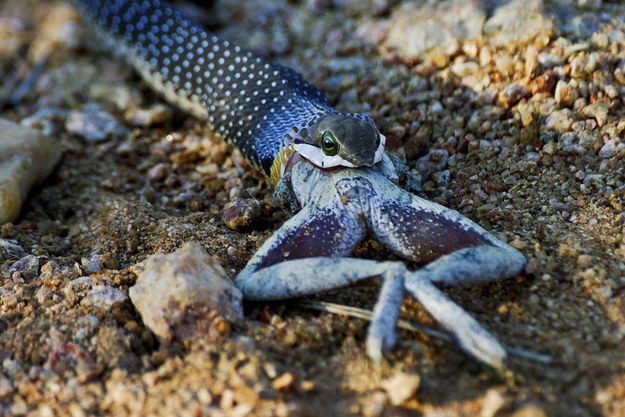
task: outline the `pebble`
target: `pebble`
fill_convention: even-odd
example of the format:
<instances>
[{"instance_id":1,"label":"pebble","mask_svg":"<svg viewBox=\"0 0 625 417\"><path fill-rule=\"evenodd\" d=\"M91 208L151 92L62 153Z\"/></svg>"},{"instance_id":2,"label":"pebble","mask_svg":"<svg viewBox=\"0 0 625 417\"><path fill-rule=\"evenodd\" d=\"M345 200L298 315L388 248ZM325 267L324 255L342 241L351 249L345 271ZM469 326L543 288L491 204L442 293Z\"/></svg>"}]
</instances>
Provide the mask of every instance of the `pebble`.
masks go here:
<instances>
[{"instance_id":1,"label":"pebble","mask_svg":"<svg viewBox=\"0 0 625 417\"><path fill-rule=\"evenodd\" d=\"M125 120L135 126L144 127L149 127L165 123L170 121L173 114L170 107L160 103L158 103L146 108L134 107L129 109L124 116Z\"/></svg>"},{"instance_id":2,"label":"pebble","mask_svg":"<svg viewBox=\"0 0 625 417\"><path fill-rule=\"evenodd\" d=\"M574 104L577 99L579 95L577 89L573 88L566 82L561 80L557 82L554 95L555 100L561 105L566 107L570 107Z\"/></svg>"},{"instance_id":3,"label":"pebble","mask_svg":"<svg viewBox=\"0 0 625 417\"><path fill-rule=\"evenodd\" d=\"M90 274L96 273L102 270L104 266L103 259L103 255L95 254L88 259L83 259L82 261L83 267L83 271Z\"/></svg>"},{"instance_id":4,"label":"pebble","mask_svg":"<svg viewBox=\"0 0 625 417\"><path fill-rule=\"evenodd\" d=\"M186 339L207 317L209 312L214 311L227 318L241 319L243 315L242 304L242 294L234 285L216 258L209 256L198 243L191 242L186 244L173 253L164 255L153 255L144 262L144 270L140 272L136 283L129 291L131 300L139 312L145 324L158 336L168 341L177 338Z\"/></svg>"},{"instance_id":5,"label":"pebble","mask_svg":"<svg viewBox=\"0 0 625 417\"><path fill-rule=\"evenodd\" d=\"M548 417L548 414L540 407L536 405L524 405L519 408L510 414L508 415L511 417Z\"/></svg>"},{"instance_id":6,"label":"pebble","mask_svg":"<svg viewBox=\"0 0 625 417\"><path fill-rule=\"evenodd\" d=\"M222 218L223 222L232 230L237 230L251 225L261 217L261 205L258 200L251 198L239 198L229 203L225 206Z\"/></svg>"},{"instance_id":7,"label":"pebble","mask_svg":"<svg viewBox=\"0 0 625 417\"><path fill-rule=\"evenodd\" d=\"M12 221L17 217L31 187L45 179L52 171L60 159L62 151L58 143L42 135L36 130L18 125L11 121L4 119L0 119L0 224Z\"/></svg>"},{"instance_id":8,"label":"pebble","mask_svg":"<svg viewBox=\"0 0 625 417\"><path fill-rule=\"evenodd\" d=\"M545 121L545 125L548 129L556 131L561 132L569 131L573 123L573 112L568 109L555 110Z\"/></svg>"},{"instance_id":9,"label":"pebble","mask_svg":"<svg viewBox=\"0 0 625 417\"><path fill-rule=\"evenodd\" d=\"M487 391L484 400L480 414L480 417L494 417L497 413L505 404L505 399L500 390L492 388Z\"/></svg>"},{"instance_id":10,"label":"pebble","mask_svg":"<svg viewBox=\"0 0 625 417\"><path fill-rule=\"evenodd\" d=\"M424 53L434 49L444 55L450 55L457 51L461 42L480 37L486 14L478 1L453 0L448 2L419 4L415 3L408 3L394 10L389 20L389 28L383 46L389 49L402 58L409 61L417 61L421 59Z\"/></svg>"},{"instance_id":11,"label":"pebble","mask_svg":"<svg viewBox=\"0 0 625 417\"><path fill-rule=\"evenodd\" d=\"M598 155L603 159L607 159L611 158L615 156L620 152L625 149L625 143L620 142L620 139L613 138L606 141L599 151Z\"/></svg>"},{"instance_id":12,"label":"pebble","mask_svg":"<svg viewBox=\"0 0 625 417\"><path fill-rule=\"evenodd\" d=\"M33 255L26 255L13 264L9 270L9 273L18 272L25 278L30 280L35 278L39 275L40 259Z\"/></svg>"},{"instance_id":13,"label":"pebble","mask_svg":"<svg viewBox=\"0 0 625 417\"><path fill-rule=\"evenodd\" d=\"M96 105L86 105L79 111L72 111L69 115L65 126L68 132L72 133L91 143L95 143L105 141L113 137L122 137L128 135L129 131L126 127L119 123L116 118L109 113L101 109Z\"/></svg>"},{"instance_id":14,"label":"pebble","mask_svg":"<svg viewBox=\"0 0 625 417\"><path fill-rule=\"evenodd\" d=\"M81 43L80 28L78 24L79 17L72 7L68 4L64 3L56 3L48 12L46 16L37 28L36 34L28 52L30 61L36 63L52 53L57 53L63 49L76 48Z\"/></svg>"},{"instance_id":15,"label":"pebble","mask_svg":"<svg viewBox=\"0 0 625 417\"><path fill-rule=\"evenodd\" d=\"M420 379L419 375L414 375L398 372L389 379L382 381L381 386L386 392L392 405L399 406L414 395L420 386Z\"/></svg>"},{"instance_id":16,"label":"pebble","mask_svg":"<svg viewBox=\"0 0 625 417\"><path fill-rule=\"evenodd\" d=\"M26 127L33 128L41 131L45 136L54 136L59 134L62 130L69 112L64 109L60 109L52 107L43 107L32 115L21 120L19 125Z\"/></svg>"},{"instance_id":17,"label":"pebble","mask_svg":"<svg viewBox=\"0 0 625 417\"><path fill-rule=\"evenodd\" d=\"M499 100L502 106L506 108L509 108L517 104L524 98L528 96L529 92L523 87L515 83L513 83L507 87L499 97Z\"/></svg>"},{"instance_id":18,"label":"pebble","mask_svg":"<svg viewBox=\"0 0 625 417\"><path fill-rule=\"evenodd\" d=\"M14 387L11 381L7 378L3 376L0 376L0 399L4 399L9 397L10 396L14 393Z\"/></svg>"},{"instance_id":19,"label":"pebble","mask_svg":"<svg viewBox=\"0 0 625 417\"><path fill-rule=\"evenodd\" d=\"M292 373L285 373L272 381L272 387L277 390L281 391L290 389L294 383L295 382L295 378Z\"/></svg>"},{"instance_id":20,"label":"pebble","mask_svg":"<svg viewBox=\"0 0 625 417\"><path fill-rule=\"evenodd\" d=\"M0 239L0 261L10 260L17 259L24 257L26 254L25 250L14 240L6 239Z\"/></svg>"},{"instance_id":21,"label":"pebble","mask_svg":"<svg viewBox=\"0 0 625 417\"><path fill-rule=\"evenodd\" d=\"M587 116L595 118L599 127L604 126L607 120L609 112L609 108L607 104L603 102L598 101L583 108L582 113Z\"/></svg>"},{"instance_id":22,"label":"pebble","mask_svg":"<svg viewBox=\"0 0 625 417\"><path fill-rule=\"evenodd\" d=\"M82 301L82 305L99 308L107 311L124 304L128 298L125 293L118 289L107 285L96 285L91 289L87 295Z\"/></svg>"}]
</instances>

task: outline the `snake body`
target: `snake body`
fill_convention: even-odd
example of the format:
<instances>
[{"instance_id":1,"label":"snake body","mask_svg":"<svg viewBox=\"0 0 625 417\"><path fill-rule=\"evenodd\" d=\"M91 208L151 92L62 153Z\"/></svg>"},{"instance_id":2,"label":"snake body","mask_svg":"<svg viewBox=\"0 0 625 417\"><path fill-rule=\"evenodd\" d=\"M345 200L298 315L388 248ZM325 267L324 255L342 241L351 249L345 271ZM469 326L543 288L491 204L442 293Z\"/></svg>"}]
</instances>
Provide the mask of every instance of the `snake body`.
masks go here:
<instances>
[{"instance_id":1,"label":"snake body","mask_svg":"<svg viewBox=\"0 0 625 417\"><path fill-rule=\"evenodd\" d=\"M207 121L214 131L236 146L253 165L267 174L285 166L288 159L296 151L320 167L371 165L380 160L384 142L369 115L344 113L333 108L321 90L290 68L262 58L208 32L173 6L162 0L133 1L129 0L83 0L72 2L86 19L93 23L99 38L136 68L151 87L164 95L166 99L199 118ZM339 136L340 151L333 155L325 155L320 148L320 141ZM331 127L319 130L325 124Z\"/></svg>"}]
</instances>

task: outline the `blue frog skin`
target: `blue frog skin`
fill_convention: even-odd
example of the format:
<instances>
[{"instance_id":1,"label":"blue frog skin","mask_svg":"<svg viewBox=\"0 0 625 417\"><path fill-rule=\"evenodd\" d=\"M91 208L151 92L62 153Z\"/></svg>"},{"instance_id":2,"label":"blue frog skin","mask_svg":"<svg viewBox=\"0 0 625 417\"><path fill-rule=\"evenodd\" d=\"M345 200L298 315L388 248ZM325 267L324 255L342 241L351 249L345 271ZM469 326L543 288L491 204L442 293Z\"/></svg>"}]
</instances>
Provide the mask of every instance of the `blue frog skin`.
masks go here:
<instances>
[{"instance_id":1,"label":"blue frog skin","mask_svg":"<svg viewBox=\"0 0 625 417\"><path fill-rule=\"evenodd\" d=\"M296 213L263 244L236 278L236 284L246 299L271 300L299 297L344 286L373 277L381 278L382 285L366 340L366 352L373 361L381 361L384 352L394 347L398 339L396 326L405 292L417 299L470 356L497 369L504 369L507 350L468 313L446 296L436 285L467 285L509 278L523 271L527 259L521 253L457 212L414 195L398 185L403 166L392 156L384 151L385 141L369 115L344 113L333 108L320 90L293 70L254 55L211 34L163 0L85 0L73 2L100 38L138 71L151 86L168 100L209 124L215 131L232 144L276 185L273 199ZM349 257L366 236L371 236L398 256L423 267L410 271L402 261L378 261Z\"/></svg>"}]
</instances>

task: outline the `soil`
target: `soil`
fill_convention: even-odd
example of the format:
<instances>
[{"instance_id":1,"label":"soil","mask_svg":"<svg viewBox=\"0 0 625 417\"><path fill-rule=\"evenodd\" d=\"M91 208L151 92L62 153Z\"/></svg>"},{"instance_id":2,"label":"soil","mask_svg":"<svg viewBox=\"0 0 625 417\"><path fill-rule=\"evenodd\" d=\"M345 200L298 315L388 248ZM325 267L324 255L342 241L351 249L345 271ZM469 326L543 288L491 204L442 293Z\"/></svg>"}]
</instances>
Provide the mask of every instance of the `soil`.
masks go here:
<instances>
[{"instance_id":1,"label":"soil","mask_svg":"<svg viewBox=\"0 0 625 417\"><path fill-rule=\"evenodd\" d=\"M513 377L505 379L464 355L455 345L418 333L402 331L400 344L379 367L372 364L364 353L367 321L308 310L295 302L245 303L245 320L183 342L163 343L150 332L127 297L107 309L82 301L90 289L84 282L113 287L126 294L137 278L136 265L155 253L169 253L190 241L199 242L234 277L264 240L289 217L272 202L268 181L245 162L239 153L215 138L205 124L172 107L161 115L163 102L126 63L99 49L88 31L61 3L9 0L0 3L0 60L2 117L36 125L57 140L65 155L52 175L33 191L18 220L0 226L0 239L15 240L25 253L0 257L0 414L21 416L92 415L331 416L625 416L625 244L623 240L625 213L625 147L624 6L617 2L585 1L539 2L539 33L508 44L492 33L476 39L458 39L454 46L414 53L384 39L389 26L418 23L398 19L431 4L384 1L222 1L206 9L186 3L185 9L220 36L297 69L326 92L341 111L370 111L395 152L421 181L420 195L457 210L524 252L529 262L523 274L509 280L468 288L444 289L506 345L551 355L550 365L512 357L509 366ZM111 115L124 129L111 129L108 136L97 139L68 128L68 120L91 104ZM223 208L234 200L256 198L261 215L242 229L232 230L222 221ZM319 295L315 299L372 309L379 287L361 286ZM41 74L16 102L5 99L19 80L25 79L47 50L49 57ZM420 381L399 404L390 400L388 379L418 376ZM406 300L402 312L405 319L437 327L415 300ZM371 240L358 249L358 256L380 259L392 257ZM490 19L507 2L470 2ZM581 20L597 24L590 34L561 24ZM42 33L60 33L59 40L45 46ZM134 108L144 109L156 118L133 116ZM36 266L15 263L29 254ZM45 110L58 109L56 117L45 116Z\"/></svg>"}]
</instances>

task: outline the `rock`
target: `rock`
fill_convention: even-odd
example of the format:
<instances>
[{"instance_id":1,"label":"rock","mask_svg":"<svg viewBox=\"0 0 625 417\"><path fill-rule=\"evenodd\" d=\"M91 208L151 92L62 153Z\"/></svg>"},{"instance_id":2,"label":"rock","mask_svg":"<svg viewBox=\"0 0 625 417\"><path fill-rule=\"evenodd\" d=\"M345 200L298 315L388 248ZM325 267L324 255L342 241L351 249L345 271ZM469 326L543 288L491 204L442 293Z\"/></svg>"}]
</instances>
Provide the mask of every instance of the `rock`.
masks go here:
<instances>
[{"instance_id":1,"label":"rock","mask_svg":"<svg viewBox=\"0 0 625 417\"><path fill-rule=\"evenodd\" d=\"M39 130L46 136L53 136L57 135L62 131L69 112L64 109L59 109L51 107L43 107L30 116L25 118L20 121L21 126L32 128Z\"/></svg>"},{"instance_id":2,"label":"rock","mask_svg":"<svg viewBox=\"0 0 625 417\"><path fill-rule=\"evenodd\" d=\"M273 388L279 391L287 390L292 387L295 381L295 378L292 373L286 373L282 375L273 380L272 385Z\"/></svg>"},{"instance_id":3,"label":"rock","mask_svg":"<svg viewBox=\"0 0 625 417\"><path fill-rule=\"evenodd\" d=\"M14 388L13 384L10 379L7 378L3 376L0 376L0 399L5 399L12 395L14 392Z\"/></svg>"},{"instance_id":4,"label":"rock","mask_svg":"<svg viewBox=\"0 0 625 417\"><path fill-rule=\"evenodd\" d=\"M85 141L95 143L105 141L113 137L120 137L125 136L130 132L127 128L119 123L116 118L109 113L100 109L98 105L86 105L79 111L73 111L70 113L65 126L68 132L75 134L83 138Z\"/></svg>"},{"instance_id":5,"label":"rock","mask_svg":"<svg viewBox=\"0 0 625 417\"><path fill-rule=\"evenodd\" d=\"M168 341L175 339L187 340L197 334L205 333L210 313L214 312L227 318L241 319L243 315L242 306L242 294L234 285L217 260L209 255L196 243L187 243L175 252L165 255L155 255L147 259L144 264L144 270L140 273L136 284L130 290L130 298L141 315L144 322L156 335Z\"/></svg>"},{"instance_id":6,"label":"rock","mask_svg":"<svg viewBox=\"0 0 625 417\"><path fill-rule=\"evenodd\" d=\"M509 417L547 417L548 415L542 408L537 405L526 404L528 405L523 405L509 415Z\"/></svg>"},{"instance_id":7,"label":"rock","mask_svg":"<svg viewBox=\"0 0 625 417\"><path fill-rule=\"evenodd\" d=\"M39 273L40 259L33 255L26 255L13 264L9 270L9 273L18 272L26 279L33 279L37 277Z\"/></svg>"},{"instance_id":8,"label":"rock","mask_svg":"<svg viewBox=\"0 0 625 417\"><path fill-rule=\"evenodd\" d=\"M569 131L573 123L573 112L568 109L560 109L562 110L557 110L550 114L546 120L545 125L548 129L561 132Z\"/></svg>"},{"instance_id":9,"label":"rock","mask_svg":"<svg viewBox=\"0 0 625 417\"><path fill-rule=\"evenodd\" d=\"M621 143L617 138L613 138L612 139L608 139L605 143L601 148L598 153L601 158L607 159L611 158L615 156L625 148L625 143Z\"/></svg>"},{"instance_id":10,"label":"rock","mask_svg":"<svg viewBox=\"0 0 625 417\"><path fill-rule=\"evenodd\" d=\"M489 389L486 393L480 414L480 417L494 417L501 408L505 405L506 401L500 390L494 389Z\"/></svg>"},{"instance_id":11,"label":"rock","mask_svg":"<svg viewBox=\"0 0 625 417\"><path fill-rule=\"evenodd\" d=\"M22 258L26 255L25 251L16 241L7 239L0 239L0 261L10 260Z\"/></svg>"},{"instance_id":12,"label":"rock","mask_svg":"<svg viewBox=\"0 0 625 417\"><path fill-rule=\"evenodd\" d=\"M382 388L386 391L392 405L399 406L415 394L420 384L420 379L419 375L412 375L401 373L396 374L392 377L386 380L381 383Z\"/></svg>"},{"instance_id":13,"label":"rock","mask_svg":"<svg viewBox=\"0 0 625 417\"><path fill-rule=\"evenodd\" d=\"M11 221L17 217L31 187L45 179L56 165L60 159L62 153L58 143L42 135L36 130L20 126L6 119L0 119L0 224Z\"/></svg>"},{"instance_id":14,"label":"rock","mask_svg":"<svg viewBox=\"0 0 625 417\"><path fill-rule=\"evenodd\" d=\"M82 259L83 268L84 272L91 274L101 271L104 267L103 259L103 255L97 254L93 254L90 259Z\"/></svg>"},{"instance_id":15,"label":"rock","mask_svg":"<svg viewBox=\"0 0 625 417\"><path fill-rule=\"evenodd\" d=\"M236 230L250 225L261 216L261 206L257 199L250 198L245 199L237 199L227 204L224 210L222 218L223 222L231 229Z\"/></svg>"},{"instance_id":16,"label":"rock","mask_svg":"<svg viewBox=\"0 0 625 417\"><path fill-rule=\"evenodd\" d=\"M79 291L84 290L88 288L93 288L93 281L87 276L82 276L71 281L67 283L63 289L65 295L68 296Z\"/></svg>"},{"instance_id":17,"label":"rock","mask_svg":"<svg viewBox=\"0 0 625 417\"><path fill-rule=\"evenodd\" d=\"M501 104L504 108L509 108L519 103L521 100L529 95L529 92L523 87L515 83L511 83L500 95L499 100Z\"/></svg>"},{"instance_id":18,"label":"rock","mask_svg":"<svg viewBox=\"0 0 625 417\"><path fill-rule=\"evenodd\" d=\"M488 20L484 26L484 34L489 37L490 44L497 47L504 47L510 49L514 49L521 44L526 44L537 38L542 38L541 44L545 44L553 34L555 29L554 23L546 16L542 0L514 0L503 4L495 10L494 15Z\"/></svg>"},{"instance_id":19,"label":"rock","mask_svg":"<svg viewBox=\"0 0 625 417\"><path fill-rule=\"evenodd\" d=\"M148 127L164 123L170 120L172 116L172 112L169 106L158 103L146 108L134 107L129 109L124 116L126 121L127 121L135 126Z\"/></svg>"},{"instance_id":20,"label":"rock","mask_svg":"<svg viewBox=\"0 0 625 417\"><path fill-rule=\"evenodd\" d=\"M577 99L579 95L577 89L570 86L567 82L561 80L557 82L554 97L557 102L562 105L568 107L572 106Z\"/></svg>"},{"instance_id":21,"label":"rock","mask_svg":"<svg viewBox=\"0 0 625 417\"><path fill-rule=\"evenodd\" d=\"M609 113L609 108L607 104L600 101L594 103L587 106L582 109L582 113L586 116L595 118L599 127L604 126L607 120Z\"/></svg>"},{"instance_id":22,"label":"rock","mask_svg":"<svg viewBox=\"0 0 625 417\"><path fill-rule=\"evenodd\" d=\"M128 86L124 84L112 84L109 82L96 82L89 87L89 95L93 100L112 104L119 110L123 112L129 111L136 107L141 107L142 103L142 98L140 93L136 90L128 88Z\"/></svg>"},{"instance_id":23,"label":"rock","mask_svg":"<svg viewBox=\"0 0 625 417\"><path fill-rule=\"evenodd\" d=\"M79 18L77 14L68 3L59 3L53 5L40 25L37 26L37 32L29 50L29 58L32 62L36 63L53 52L58 53L60 49L76 48L80 42L80 36L78 36L80 29L78 24Z\"/></svg>"},{"instance_id":24,"label":"rock","mask_svg":"<svg viewBox=\"0 0 625 417\"><path fill-rule=\"evenodd\" d=\"M82 382L86 381L97 373L97 369L93 357L84 349L79 345L67 339L65 335L53 326L50 330L47 342L49 349L49 354L43 369L52 370L63 375L68 370L75 372L78 381Z\"/></svg>"},{"instance_id":25,"label":"rock","mask_svg":"<svg viewBox=\"0 0 625 417\"><path fill-rule=\"evenodd\" d=\"M107 311L121 305L126 302L128 298L125 293L118 289L107 285L98 285L93 287L82 301L82 305L99 308Z\"/></svg>"},{"instance_id":26,"label":"rock","mask_svg":"<svg viewBox=\"0 0 625 417\"><path fill-rule=\"evenodd\" d=\"M409 3L394 10L389 20L388 31L383 46L389 49L405 60L418 61L423 53L434 49L443 54L452 54L459 49L460 42L480 38L486 15L479 2L475 0L464 1L456 0L449 0L435 4L429 3L421 7L415 3Z\"/></svg>"}]
</instances>

